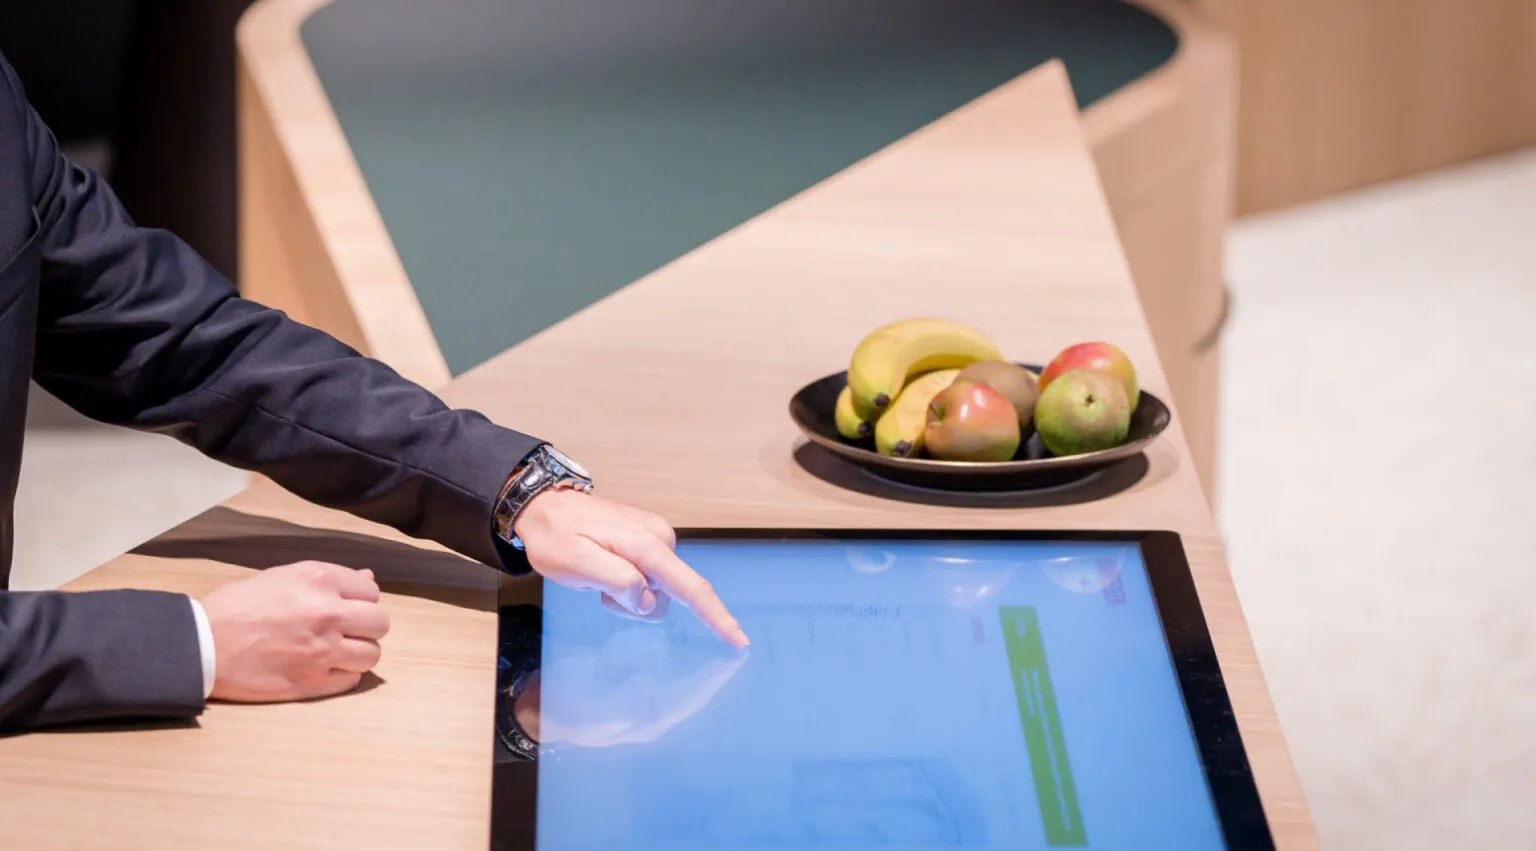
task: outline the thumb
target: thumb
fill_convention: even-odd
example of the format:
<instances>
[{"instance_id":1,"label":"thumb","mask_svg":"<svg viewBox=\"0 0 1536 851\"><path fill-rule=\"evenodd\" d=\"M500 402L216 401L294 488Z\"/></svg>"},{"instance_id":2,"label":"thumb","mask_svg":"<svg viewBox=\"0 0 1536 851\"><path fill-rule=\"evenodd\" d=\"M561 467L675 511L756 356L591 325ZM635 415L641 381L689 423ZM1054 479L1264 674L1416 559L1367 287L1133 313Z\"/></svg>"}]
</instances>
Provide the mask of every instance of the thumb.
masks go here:
<instances>
[{"instance_id":1,"label":"thumb","mask_svg":"<svg viewBox=\"0 0 1536 851\"><path fill-rule=\"evenodd\" d=\"M616 595L607 592L603 593L603 605L620 614L628 614L644 618L650 616L656 612L658 600L654 591L647 586L643 586L643 576L640 590L624 594Z\"/></svg>"},{"instance_id":2,"label":"thumb","mask_svg":"<svg viewBox=\"0 0 1536 851\"><path fill-rule=\"evenodd\" d=\"M592 541L584 540L584 545L577 554L577 563L575 572L625 611L642 617L650 614L657 606L657 599L645 576L630 562Z\"/></svg>"},{"instance_id":3,"label":"thumb","mask_svg":"<svg viewBox=\"0 0 1536 851\"><path fill-rule=\"evenodd\" d=\"M310 699L328 697L341 694L350 691L360 685L362 674L358 672L347 671L340 669L331 669L323 678L310 684L300 699Z\"/></svg>"},{"instance_id":4,"label":"thumb","mask_svg":"<svg viewBox=\"0 0 1536 851\"><path fill-rule=\"evenodd\" d=\"M638 612L621 604L608 594L602 594L602 605L614 613L624 616L651 622L658 622L666 618L668 607L668 599L664 593L657 592L648 588L645 593L654 601L648 611Z\"/></svg>"}]
</instances>

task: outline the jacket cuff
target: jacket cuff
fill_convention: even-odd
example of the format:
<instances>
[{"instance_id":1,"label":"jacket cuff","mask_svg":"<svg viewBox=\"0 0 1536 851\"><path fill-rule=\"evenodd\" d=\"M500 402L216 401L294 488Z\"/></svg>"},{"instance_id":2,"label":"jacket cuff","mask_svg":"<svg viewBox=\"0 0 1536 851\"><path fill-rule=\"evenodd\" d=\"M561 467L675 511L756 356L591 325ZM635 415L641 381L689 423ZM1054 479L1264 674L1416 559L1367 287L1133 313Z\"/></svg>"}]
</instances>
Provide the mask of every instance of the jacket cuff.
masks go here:
<instances>
[{"instance_id":1,"label":"jacket cuff","mask_svg":"<svg viewBox=\"0 0 1536 851\"><path fill-rule=\"evenodd\" d=\"M436 533L427 535L461 554L487 565L515 575L526 573L531 569L524 555L496 535L494 517L497 502L512 472L546 441L498 426L475 415L470 418L464 436L468 438L455 447L448 477L457 485L455 491L437 512Z\"/></svg>"},{"instance_id":2,"label":"jacket cuff","mask_svg":"<svg viewBox=\"0 0 1536 851\"><path fill-rule=\"evenodd\" d=\"M113 590L69 593L53 591L11 595L15 633L2 637L15 645L5 649L13 683L0 683L0 695L8 695L0 709L11 725L34 727L129 718L188 718L199 714L204 706L201 663L195 621L187 595L153 591Z\"/></svg>"},{"instance_id":3,"label":"jacket cuff","mask_svg":"<svg viewBox=\"0 0 1536 851\"><path fill-rule=\"evenodd\" d=\"M203 667L195 618L187 594L134 590L76 593L83 617L92 621L91 648L80 655L100 662L89 667L89 690L102 705L114 705L117 714L128 716L184 717L198 714L204 707Z\"/></svg>"}]
</instances>

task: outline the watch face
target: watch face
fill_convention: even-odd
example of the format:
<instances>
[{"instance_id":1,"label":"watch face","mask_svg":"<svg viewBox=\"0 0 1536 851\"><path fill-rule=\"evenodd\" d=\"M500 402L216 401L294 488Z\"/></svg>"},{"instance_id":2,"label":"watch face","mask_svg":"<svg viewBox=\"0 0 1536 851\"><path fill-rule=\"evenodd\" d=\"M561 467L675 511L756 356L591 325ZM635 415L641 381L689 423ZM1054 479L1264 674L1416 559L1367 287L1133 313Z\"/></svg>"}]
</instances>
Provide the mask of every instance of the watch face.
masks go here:
<instances>
[{"instance_id":1,"label":"watch face","mask_svg":"<svg viewBox=\"0 0 1536 851\"><path fill-rule=\"evenodd\" d=\"M590 475L578 463L562 452L554 447L546 445L545 449L557 462L581 478L590 480Z\"/></svg>"}]
</instances>

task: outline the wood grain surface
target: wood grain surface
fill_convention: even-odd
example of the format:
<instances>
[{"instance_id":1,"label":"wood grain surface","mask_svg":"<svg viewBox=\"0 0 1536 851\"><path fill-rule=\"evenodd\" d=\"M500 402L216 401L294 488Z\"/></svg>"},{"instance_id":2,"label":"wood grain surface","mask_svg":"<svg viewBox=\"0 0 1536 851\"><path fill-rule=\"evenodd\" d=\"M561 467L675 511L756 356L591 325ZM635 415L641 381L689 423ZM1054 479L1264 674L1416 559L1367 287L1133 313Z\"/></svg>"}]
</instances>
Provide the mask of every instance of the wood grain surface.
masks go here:
<instances>
[{"instance_id":1,"label":"wood grain surface","mask_svg":"<svg viewBox=\"0 0 1536 851\"><path fill-rule=\"evenodd\" d=\"M944 315L982 328L1016 359L1040 359L1084 337L1114 340L1132 354L1150 391L1166 393L1166 382L1059 62L1052 62L693 252L452 382L444 398L560 444L591 468L604 495L660 512L676 526L1170 529L1181 533L1278 847L1312 850L1316 841L1178 419L1147 455L1078 486L1025 497L955 497L885 486L812 451L791 427L786 402L801 384L844 367L858 337L882 322L913 315ZM0 741L0 819L35 849L72 848L109 838L113 848L253 848L484 849L487 830L493 669L490 571L259 485L215 512L85 577L75 587L147 586L197 592L258 565L318 557L381 570L396 624L372 689L331 700L277 707L213 706L194 729L38 735Z\"/></svg>"},{"instance_id":2,"label":"wood grain surface","mask_svg":"<svg viewBox=\"0 0 1536 851\"><path fill-rule=\"evenodd\" d=\"M1228 308L1223 264L1224 235L1234 209L1237 63L1232 41L1210 19L1182 0L1136 0L1177 30L1179 49L1168 63L1083 110L1081 121L1152 336L1161 357L1170 393L1179 402L1187 443L1210 505L1215 507L1220 455L1219 403L1221 339Z\"/></svg>"},{"instance_id":3,"label":"wood grain surface","mask_svg":"<svg viewBox=\"0 0 1536 851\"><path fill-rule=\"evenodd\" d=\"M1240 54L1238 214L1252 214L1536 143L1536 2L1521 0L1199 0L1235 38Z\"/></svg>"},{"instance_id":4,"label":"wood grain surface","mask_svg":"<svg viewBox=\"0 0 1536 851\"><path fill-rule=\"evenodd\" d=\"M123 851L179 849L457 849L483 851L489 847L490 754L495 668L496 603L499 573L376 525L301 502L270 485L261 485L72 583L67 591L133 586L198 595L264 567L312 559L376 570L393 621L380 664L356 692L331 700L273 705L212 704L194 724L33 734L0 739L0 848L46 851L100 847Z\"/></svg>"},{"instance_id":5,"label":"wood grain surface","mask_svg":"<svg viewBox=\"0 0 1536 851\"><path fill-rule=\"evenodd\" d=\"M244 294L328 331L429 387L440 387L450 376L443 355L301 40L298 28L330 0L259 0L241 23L239 35L242 215L241 283ZM1179 36L1179 51L1163 67L1097 101L1081 116L1152 332L1165 363L1170 391L1182 404L1194 462L1207 492L1215 486L1218 452L1219 339L1225 296L1222 268L1222 237L1232 210L1236 67L1230 40L1198 9L1181 0L1131 0L1165 21Z\"/></svg>"},{"instance_id":6,"label":"wood grain surface","mask_svg":"<svg viewBox=\"0 0 1536 851\"><path fill-rule=\"evenodd\" d=\"M448 381L449 371L362 174L301 42L299 27L307 16L329 0L265 0L254 4L238 26L237 100L240 152L240 281L243 295L278 308L327 331L365 353L382 359L408 378L435 389Z\"/></svg>"}]
</instances>

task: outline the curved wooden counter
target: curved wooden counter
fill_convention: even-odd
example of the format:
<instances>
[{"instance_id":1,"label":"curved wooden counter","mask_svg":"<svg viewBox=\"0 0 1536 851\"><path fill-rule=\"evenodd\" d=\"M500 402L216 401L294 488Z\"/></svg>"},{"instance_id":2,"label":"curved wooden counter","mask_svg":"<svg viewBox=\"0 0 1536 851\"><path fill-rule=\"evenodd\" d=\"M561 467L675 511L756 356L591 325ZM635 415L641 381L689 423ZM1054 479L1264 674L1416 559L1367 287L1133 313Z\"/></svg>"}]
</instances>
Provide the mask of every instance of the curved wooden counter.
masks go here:
<instances>
[{"instance_id":1,"label":"curved wooden counter","mask_svg":"<svg viewBox=\"0 0 1536 851\"><path fill-rule=\"evenodd\" d=\"M860 336L924 293L934 275L965 267L948 291L952 316L988 331L1008 353L1025 359L1088 335L1117 340L1139 364L1146 388L1162 395L1168 387L1059 63L1049 63L451 381L443 398L553 441L583 460L608 496L659 512L677 526L1074 529L1097 528L1168 529L1181 535L1262 798L1280 849L1315 849L1317 844L1177 416L1150 452L1078 487L1020 496L920 496L866 479L803 443L789 422L785 401L803 381L838 368ZM73 588L139 586L197 593L243 571L311 557L377 569L396 623L370 687L330 700L283 706L211 706L195 728L39 734L0 740L0 825L28 851L75 848L105 841L119 850L294 848L485 851L488 832L495 624L493 571L334 512L322 512L262 483L229 503L83 578Z\"/></svg>"},{"instance_id":2,"label":"curved wooden counter","mask_svg":"<svg viewBox=\"0 0 1536 851\"><path fill-rule=\"evenodd\" d=\"M1214 506L1219 453L1220 336L1230 307L1223 269L1223 240L1233 210L1236 116L1236 58L1229 39L1187 4L1169 0L1136 0L1168 21L1179 34L1179 50L1167 64L1082 111L1082 123L1151 331L1163 361L1171 391L1179 404L1186 436L1210 504Z\"/></svg>"},{"instance_id":3,"label":"curved wooden counter","mask_svg":"<svg viewBox=\"0 0 1536 851\"><path fill-rule=\"evenodd\" d=\"M717 207L718 229L684 207L663 216L690 220L668 227L672 253L636 250L625 232L630 264L577 264L583 271L524 269L507 260L506 276L571 276L568 286L546 281L523 301L541 303L530 320L496 299L464 306L432 321L422 304L444 301L422 287L461 273L454 258L428 257L431 244L455 237L452 193L440 193L423 209L412 209L406 161L387 161L387 150L406 143L367 141L379 182L389 178L394 222L386 223L331 100L305 43L304 28L317 12L331 13L333 0L261 0L246 16L239 30L242 200L242 288L249 295L326 329L429 386L441 386L448 378L778 203L773 181L759 180L759 201L722 202L695 187L685 202ZM1201 478L1210 493L1216 464L1219 331L1225 308L1220 239L1229 214L1233 59L1225 38L1185 4L1171 0L1137 0L1135 18L1114 18L1128 36L1153 42L1136 49L1162 52L1148 22L1159 22L1171 38L1167 60L1153 59L1150 72L1131 71L1122 57L1118 70L1086 69L1080 82L1083 120L1174 395L1180 402ZM345 69L338 58L329 74L376 100L382 83L363 86L352 77L372 78L387 60L371 60L366 69ZM785 197L907 132L902 129L885 138L870 130L877 141L846 162L821 171L808 162ZM484 231L464 241L464 254L494 253L503 246L481 218L474 221ZM407 61L463 90L461 69L440 69L443 60L416 56ZM997 71L999 59L985 58L963 83L945 83L957 92ZM1061 30L1080 41L1098 25L1079 11ZM599 255L615 235L605 231L593 236L593 249L561 248ZM845 127L823 147L858 146ZM353 119L375 135L384 133L377 115ZM392 124L408 124L417 106L401 106ZM401 260L401 237L416 259L412 274ZM1050 50L1032 43L1013 60L1028 68L1030 51ZM992 39L977 52L1002 54L1007 43ZM831 164L838 155L802 146L800 157L809 151ZM416 233L433 218L436 237ZM1094 0L1105 12L1123 4ZM419 91L403 100L402 104L423 102ZM929 100L905 108L916 116ZM894 129L901 122L888 116L879 120ZM602 220L623 231L625 219ZM395 56L394 48L379 47L379 56ZM326 18L330 32L346 23ZM507 205L533 204L508 196ZM653 196L667 188L645 184ZM444 97L467 97L448 87ZM939 111L964 104L967 94ZM1135 76L1129 84L1112 75Z\"/></svg>"}]
</instances>

